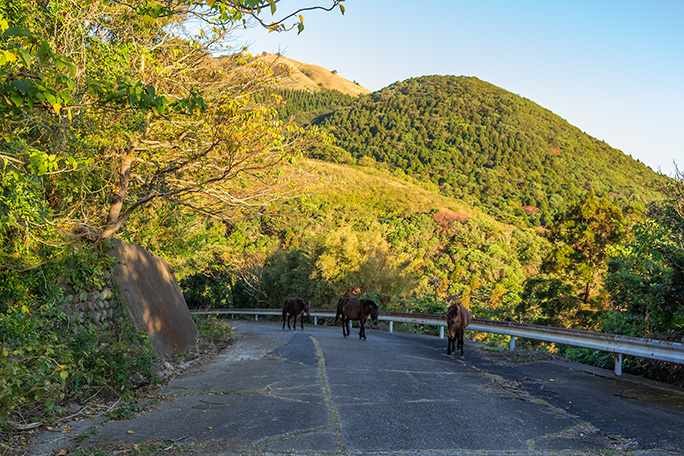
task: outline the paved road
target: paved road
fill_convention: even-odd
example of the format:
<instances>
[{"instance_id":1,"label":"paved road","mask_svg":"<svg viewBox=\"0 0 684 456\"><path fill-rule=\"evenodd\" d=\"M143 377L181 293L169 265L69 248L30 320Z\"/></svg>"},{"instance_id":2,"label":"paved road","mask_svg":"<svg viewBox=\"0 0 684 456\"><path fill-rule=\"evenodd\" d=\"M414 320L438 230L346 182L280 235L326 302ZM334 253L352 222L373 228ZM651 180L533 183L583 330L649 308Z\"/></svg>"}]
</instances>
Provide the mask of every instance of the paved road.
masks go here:
<instances>
[{"instance_id":1,"label":"paved road","mask_svg":"<svg viewBox=\"0 0 684 456\"><path fill-rule=\"evenodd\" d=\"M84 438L49 442L54 449L161 441L170 450L159 454L216 456L308 454L337 455L494 455L555 455L592 454L684 455L684 391L644 380L614 377L611 371L598 371L575 363L550 360L512 364L473 343L466 343L464 359L445 355L446 341L435 337L367 330L368 341L359 341L356 328L349 339L343 339L340 327L305 326L305 331L281 331L279 323L237 323L234 347L212 363L197 367L166 385L161 392L165 400L150 404L136 419L106 422L95 429L87 424L70 426ZM33 454L45 454L47 442L33 448Z\"/></svg>"}]
</instances>

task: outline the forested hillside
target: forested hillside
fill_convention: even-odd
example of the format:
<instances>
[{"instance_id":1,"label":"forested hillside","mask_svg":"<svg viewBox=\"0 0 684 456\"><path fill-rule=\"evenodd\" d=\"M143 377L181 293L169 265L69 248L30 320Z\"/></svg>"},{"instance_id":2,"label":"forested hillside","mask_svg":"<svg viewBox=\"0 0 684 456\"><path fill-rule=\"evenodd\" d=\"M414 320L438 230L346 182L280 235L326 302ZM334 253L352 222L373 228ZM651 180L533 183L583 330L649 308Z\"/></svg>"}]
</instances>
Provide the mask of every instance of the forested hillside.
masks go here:
<instances>
[{"instance_id":1,"label":"forested hillside","mask_svg":"<svg viewBox=\"0 0 684 456\"><path fill-rule=\"evenodd\" d=\"M334 146L315 152L314 156L327 160L353 162L371 159L412 175L420 175L439 185L444 193L482 208L502 221L534 226L548 224L556 213L578 201L578 196L590 191L623 207L636 204L643 205L659 197L659 187L666 179L649 168L605 143L587 135L558 116L528 100L473 77L426 76L396 83L375 93L357 98L342 95L295 93L287 96L290 102L281 111L284 115L297 113L297 119L317 125L334 135Z\"/></svg>"},{"instance_id":2,"label":"forested hillside","mask_svg":"<svg viewBox=\"0 0 684 456\"><path fill-rule=\"evenodd\" d=\"M239 223L231 227L220 242L213 236L193 236L195 252L214 250L204 263L178 264L189 305L193 307L230 306L278 307L286 296L302 295L313 301L318 308L332 308L345 290L357 287L375 298L388 295L393 299L384 308L420 312L442 313L447 296L460 295L481 318L512 318L525 279L540 266L542 253L549 247L547 241L531 230L503 224L463 203L442 195L436 186L429 187L407 177L400 179L385 171L372 167L354 167L310 160L305 160L297 165L320 177L319 183L306 198L289 202L278 209L277 218L265 217L258 222ZM158 243L155 232L131 233L131 240L154 250L170 250L169 246Z\"/></svg>"}]
</instances>

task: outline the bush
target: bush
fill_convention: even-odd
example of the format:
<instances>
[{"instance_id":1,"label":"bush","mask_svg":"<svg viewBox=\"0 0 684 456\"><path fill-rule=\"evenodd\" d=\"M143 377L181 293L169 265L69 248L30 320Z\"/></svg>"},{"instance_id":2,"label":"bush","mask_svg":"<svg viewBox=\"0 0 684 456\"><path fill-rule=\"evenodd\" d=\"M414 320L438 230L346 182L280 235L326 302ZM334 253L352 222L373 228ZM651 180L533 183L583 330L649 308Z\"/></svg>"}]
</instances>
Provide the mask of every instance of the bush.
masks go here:
<instances>
[{"instance_id":1,"label":"bush","mask_svg":"<svg viewBox=\"0 0 684 456\"><path fill-rule=\"evenodd\" d=\"M208 351L213 348L220 350L226 347L230 340L232 333L232 328L229 323L218 315L192 315L193 320L197 329L199 337L198 344L198 348L202 351Z\"/></svg>"},{"instance_id":2,"label":"bush","mask_svg":"<svg viewBox=\"0 0 684 456\"><path fill-rule=\"evenodd\" d=\"M27 271L0 270L0 285L4 305L0 311L0 427L9 420L47 420L65 413L62 406L66 401L107 396L128 396L136 385L132 381L132 377L146 381L156 381L156 358L147 336L136 331L124 312L106 329L70 321L68 317L69 307L67 293L83 293L90 288L106 285L116 291L109 299L118 302L118 308L123 309L115 284L109 282L114 275L115 259L98 251L93 244L76 244L70 253Z\"/></svg>"}]
</instances>

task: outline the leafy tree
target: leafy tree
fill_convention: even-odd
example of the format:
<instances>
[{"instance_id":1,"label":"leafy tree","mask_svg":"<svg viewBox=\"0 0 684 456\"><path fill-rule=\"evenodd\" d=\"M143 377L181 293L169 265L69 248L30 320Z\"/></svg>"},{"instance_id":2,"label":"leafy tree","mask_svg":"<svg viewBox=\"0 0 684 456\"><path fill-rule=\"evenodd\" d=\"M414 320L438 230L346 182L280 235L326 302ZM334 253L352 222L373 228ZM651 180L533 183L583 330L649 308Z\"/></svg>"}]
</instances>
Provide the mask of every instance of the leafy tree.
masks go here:
<instances>
[{"instance_id":1,"label":"leafy tree","mask_svg":"<svg viewBox=\"0 0 684 456\"><path fill-rule=\"evenodd\" d=\"M610 202L598 198L590 191L581 202L570 207L568 211L556 217L548 229L547 236L553 245L542 263L540 274L527 280L522 304L520 308L524 313L541 323L559 326L578 325L588 327L596 324L596 312L604 310L608 298L603 287L603 279L606 268L606 261L611 247L618 245L626 236L626 224L622 212Z\"/></svg>"},{"instance_id":2,"label":"leafy tree","mask_svg":"<svg viewBox=\"0 0 684 456\"><path fill-rule=\"evenodd\" d=\"M392 252L379 227L371 226L363 230L354 230L346 225L333 230L323 233L316 252L315 268L311 277L326 284L329 290L326 294L331 297L341 295L343 291L360 284L363 288L385 294L403 294L411 288L411 270L414 266L410 259Z\"/></svg>"},{"instance_id":3,"label":"leafy tree","mask_svg":"<svg viewBox=\"0 0 684 456\"><path fill-rule=\"evenodd\" d=\"M158 200L185 206L210 216L221 217L241 209L254 210L289 192L287 176L276 178L283 170L278 166L297 153L302 133L292 126L277 122L275 110L254 101L254 95L271 81L269 70L252 58L237 54L220 60L210 57L234 28L251 17L271 30L302 29L301 9L279 21L264 23L265 6L274 14L278 0L237 2L230 1L174 0L162 3L147 0L131 4L98 0L75 6L72 1L58 0L45 4L36 0L8 0L0 11L0 107L4 118L0 148L3 170L3 186L16 185L24 190L16 197L6 197L5 215L11 208L20 208L28 217L3 216L5 234L27 233L34 239L44 238L47 225L60 227L64 233L76 229L90 240L104 239L116 233L131 215ZM192 37L182 26L192 17L207 25ZM15 267L22 268L22 259L15 256ZM285 23L298 15L300 20L289 26ZM38 208L40 199L46 200L48 208ZM333 0L330 9L343 5Z\"/></svg>"},{"instance_id":4,"label":"leafy tree","mask_svg":"<svg viewBox=\"0 0 684 456\"><path fill-rule=\"evenodd\" d=\"M606 280L606 287L610 294L613 312L604 324L605 331L638 336L682 340L684 335L684 183L680 173L665 191L667 199L650 205L646 214L646 218L636 225L629 240L625 244L609 261L609 268Z\"/></svg>"}]
</instances>

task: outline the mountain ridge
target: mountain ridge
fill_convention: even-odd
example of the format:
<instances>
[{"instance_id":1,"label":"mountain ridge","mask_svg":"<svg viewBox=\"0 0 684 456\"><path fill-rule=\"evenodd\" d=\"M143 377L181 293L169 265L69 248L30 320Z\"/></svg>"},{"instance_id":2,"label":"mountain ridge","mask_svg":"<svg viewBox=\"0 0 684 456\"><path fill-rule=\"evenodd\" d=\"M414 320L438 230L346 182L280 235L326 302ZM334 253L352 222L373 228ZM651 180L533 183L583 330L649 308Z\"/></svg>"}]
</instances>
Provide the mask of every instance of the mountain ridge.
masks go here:
<instances>
[{"instance_id":1,"label":"mountain ridge","mask_svg":"<svg viewBox=\"0 0 684 456\"><path fill-rule=\"evenodd\" d=\"M275 74L280 80L280 89L303 90L310 92L319 92L325 90L336 90L341 93L353 96L365 95L372 92L359 84L338 75L336 71L332 71L320 66L313 64L305 63L277 54L264 53L256 57L256 58L275 68Z\"/></svg>"}]
</instances>

